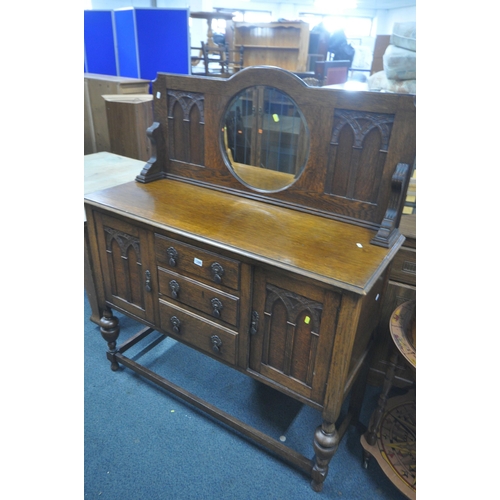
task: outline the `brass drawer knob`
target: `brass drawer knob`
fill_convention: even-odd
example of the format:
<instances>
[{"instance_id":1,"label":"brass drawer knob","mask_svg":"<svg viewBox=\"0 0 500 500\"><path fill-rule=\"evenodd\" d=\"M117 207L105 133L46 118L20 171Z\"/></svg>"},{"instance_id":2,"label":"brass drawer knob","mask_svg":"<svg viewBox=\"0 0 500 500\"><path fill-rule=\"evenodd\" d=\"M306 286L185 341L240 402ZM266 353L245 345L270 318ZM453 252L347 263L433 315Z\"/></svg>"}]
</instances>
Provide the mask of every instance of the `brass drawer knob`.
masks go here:
<instances>
[{"instance_id":1,"label":"brass drawer knob","mask_svg":"<svg viewBox=\"0 0 500 500\"><path fill-rule=\"evenodd\" d=\"M178 253L176 249L173 247L169 247L167 250L167 254L169 261L168 259L169 264L171 267L175 267L177 264L178 257Z\"/></svg>"},{"instance_id":2,"label":"brass drawer knob","mask_svg":"<svg viewBox=\"0 0 500 500\"><path fill-rule=\"evenodd\" d=\"M170 319L171 325L172 323L172 328L175 334L181 334L181 323L178 317L174 316L173 315Z\"/></svg>"},{"instance_id":3,"label":"brass drawer knob","mask_svg":"<svg viewBox=\"0 0 500 500\"><path fill-rule=\"evenodd\" d=\"M250 334L253 335L257 334L259 325L259 315L256 311L252 311L251 321L250 330Z\"/></svg>"},{"instance_id":4,"label":"brass drawer knob","mask_svg":"<svg viewBox=\"0 0 500 500\"><path fill-rule=\"evenodd\" d=\"M222 281L222 277L224 274L224 270L223 266L219 263L217 262L213 262L210 267L212 275L213 280L219 285Z\"/></svg>"},{"instance_id":5,"label":"brass drawer knob","mask_svg":"<svg viewBox=\"0 0 500 500\"><path fill-rule=\"evenodd\" d=\"M152 291L151 280L151 272L148 270L146 270L145 273L145 288L147 292L151 292Z\"/></svg>"},{"instance_id":6,"label":"brass drawer knob","mask_svg":"<svg viewBox=\"0 0 500 500\"><path fill-rule=\"evenodd\" d=\"M222 342L220 338L216 335L212 335L211 337L212 349L215 353L220 353L222 345Z\"/></svg>"},{"instance_id":7,"label":"brass drawer knob","mask_svg":"<svg viewBox=\"0 0 500 500\"><path fill-rule=\"evenodd\" d=\"M223 308L223 303L217 298L213 298L214 299L211 299L212 310L213 308L212 313L214 317L219 318L221 317L221 312Z\"/></svg>"},{"instance_id":8,"label":"brass drawer knob","mask_svg":"<svg viewBox=\"0 0 500 500\"><path fill-rule=\"evenodd\" d=\"M171 294L172 298L177 299L178 299L180 291L180 287L179 283L175 280L171 280L169 283L169 287L171 291Z\"/></svg>"}]
</instances>

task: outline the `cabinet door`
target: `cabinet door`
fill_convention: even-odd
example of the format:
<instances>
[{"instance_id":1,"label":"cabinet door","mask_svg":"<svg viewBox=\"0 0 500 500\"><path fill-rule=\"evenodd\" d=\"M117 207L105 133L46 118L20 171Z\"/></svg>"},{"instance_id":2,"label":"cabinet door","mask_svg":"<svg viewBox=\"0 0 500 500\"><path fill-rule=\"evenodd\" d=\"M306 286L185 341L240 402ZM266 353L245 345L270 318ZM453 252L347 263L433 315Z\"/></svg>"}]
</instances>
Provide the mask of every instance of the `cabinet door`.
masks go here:
<instances>
[{"instance_id":1,"label":"cabinet door","mask_svg":"<svg viewBox=\"0 0 500 500\"><path fill-rule=\"evenodd\" d=\"M99 213L95 214L96 227L106 301L133 314L139 318L154 322L154 311L153 288L157 291L155 271L149 258L150 239L152 235L147 231L127 222Z\"/></svg>"},{"instance_id":2,"label":"cabinet door","mask_svg":"<svg viewBox=\"0 0 500 500\"><path fill-rule=\"evenodd\" d=\"M283 274L257 269L255 273L255 281L250 350L250 368L264 376L311 400L321 403L325 393L325 386L331 357L341 295L310 284L303 283Z\"/></svg>"}]
</instances>

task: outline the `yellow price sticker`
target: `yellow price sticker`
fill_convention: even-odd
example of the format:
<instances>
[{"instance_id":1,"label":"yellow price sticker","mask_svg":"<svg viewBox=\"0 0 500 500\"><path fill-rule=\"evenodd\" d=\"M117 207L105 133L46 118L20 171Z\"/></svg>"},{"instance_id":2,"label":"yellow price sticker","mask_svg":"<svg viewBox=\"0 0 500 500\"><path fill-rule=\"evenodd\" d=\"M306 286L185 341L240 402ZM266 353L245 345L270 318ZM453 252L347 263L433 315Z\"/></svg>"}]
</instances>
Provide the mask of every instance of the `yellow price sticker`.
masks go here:
<instances>
[{"instance_id":1,"label":"yellow price sticker","mask_svg":"<svg viewBox=\"0 0 500 500\"><path fill-rule=\"evenodd\" d=\"M310 317L308 316L306 316L304 320L305 324L309 324L310 322Z\"/></svg>"},{"instance_id":2,"label":"yellow price sticker","mask_svg":"<svg viewBox=\"0 0 500 500\"><path fill-rule=\"evenodd\" d=\"M277 122L279 122L279 118L278 114L273 114L272 116L274 121Z\"/></svg>"}]
</instances>

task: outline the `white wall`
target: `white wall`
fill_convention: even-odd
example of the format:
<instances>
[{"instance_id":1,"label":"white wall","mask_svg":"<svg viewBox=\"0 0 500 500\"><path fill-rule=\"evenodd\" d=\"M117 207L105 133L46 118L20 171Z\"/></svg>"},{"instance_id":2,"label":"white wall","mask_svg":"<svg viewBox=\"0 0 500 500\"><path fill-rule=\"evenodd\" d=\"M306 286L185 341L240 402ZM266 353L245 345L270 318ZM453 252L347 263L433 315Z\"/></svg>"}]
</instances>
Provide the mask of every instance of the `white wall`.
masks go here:
<instances>
[{"instance_id":1,"label":"white wall","mask_svg":"<svg viewBox=\"0 0 500 500\"><path fill-rule=\"evenodd\" d=\"M375 34L391 34L393 26L395 22L416 22L416 7L407 7L405 8L394 9L388 10L378 11L376 21Z\"/></svg>"},{"instance_id":2,"label":"white wall","mask_svg":"<svg viewBox=\"0 0 500 500\"><path fill-rule=\"evenodd\" d=\"M116 9L126 7L132 7L184 8L189 7L191 11L211 11L214 7L223 8L242 8L252 10L264 10L271 11L273 20L283 19L297 19L300 12L322 13L322 9L309 5L302 5L290 2L277 3L273 2L248 2L241 0L86 0L92 4L92 9ZM346 11L346 14L360 15L374 18L374 24L372 32L373 37L378 34L391 34L394 22L401 22L416 21L416 6L396 9L386 10L356 10ZM207 25L206 20L190 19L191 46L199 46L202 39L206 41Z\"/></svg>"},{"instance_id":3,"label":"white wall","mask_svg":"<svg viewBox=\"0 0 500 500\"><path fill-rule=\"evenodd\" d=\"M189 7L193 11L211 11L214 7L221 8L242 8L252 10L265 10L272 11L273 21L281 18L290 19L297 19L299 12L323 13L321 9L312 5L303 5L285 1L281 3L271 2L247 2L240 0L86 0L92 4L92 9L114 9L133 6L140 7L181 8ZM416 6L397 9L385 10L364 10L360 9L344 11L348 14L372 17L377 19L377 25L376 34L389 34L394 22L416 21Z\"/></svg>"}]
</instances>

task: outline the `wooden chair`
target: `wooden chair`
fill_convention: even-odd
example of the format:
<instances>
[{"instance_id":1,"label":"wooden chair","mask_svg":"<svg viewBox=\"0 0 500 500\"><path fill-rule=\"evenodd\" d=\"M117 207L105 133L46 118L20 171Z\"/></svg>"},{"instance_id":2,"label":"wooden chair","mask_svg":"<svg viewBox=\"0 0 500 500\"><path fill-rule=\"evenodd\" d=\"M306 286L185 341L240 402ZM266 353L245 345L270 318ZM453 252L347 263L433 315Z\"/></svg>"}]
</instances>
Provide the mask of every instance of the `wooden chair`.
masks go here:
<instances>
[{"instance_id":1,"label":"wooden chair","mask_svg":"<svg viewBox=\"0 0 500 500\"><path fill-rule=\"evenodd\" d=\"M191 47L191 51L198 51L196 55L191 52L191 74L203 75L205 74L204 59L202 47ZM197 69L202 68L201 71Z\"/></svg>"},{"instance_id":2,"label":"wooden chair","mask_svg":"<svg viewBox=\"0 0 500 500\"><path fill-rule=\"evenodd\" d=\"M244 68L244 47L242 44L239 49L229 49L229 45L225 44L226 69L227 73L231 74L235 73L240 70Z\"/></svg>"},{"instance_id":3,"label":"wooden chair","mask_svg":"<svg viewBox=\"0 0 500 500\"><path fill-rule=\"evenodd\" d=\"M243 46L236 50L230 49L227 44L213 47L202 41L200 51L200 57L191 59L196 59L203 63L203 70L196 72L192 71L192 74L211 76L229 76L243 68Z\"/></svg>"},{"instance_id":4,"label":"wooden chair","mask_svg":"<svg viewBox=\"0 0 500 500\"><path fill-rule=\"evenodd\" d=\"M336 61L319 61L315 63L315 77L319 82L320 86L325 85L341 84L346 82L348 78L348 73L351 63L349 60L338 60Z\"/></svg>"},{"instance_id":5,"label":"wooden chair","mask_svg":"<svg viewBox=\"0 0 500 500\"><path fill-rule=\"evenodd\" d=\"M218 47L208 46L203 40L201 43L202 48L203 60L205 71L205 75L219 75L226 72L225 69L226 65L225 58L225 51L223 47L217 46ZM212 66L215 64L215 67Z\"/></svg>"}]
</instances>

